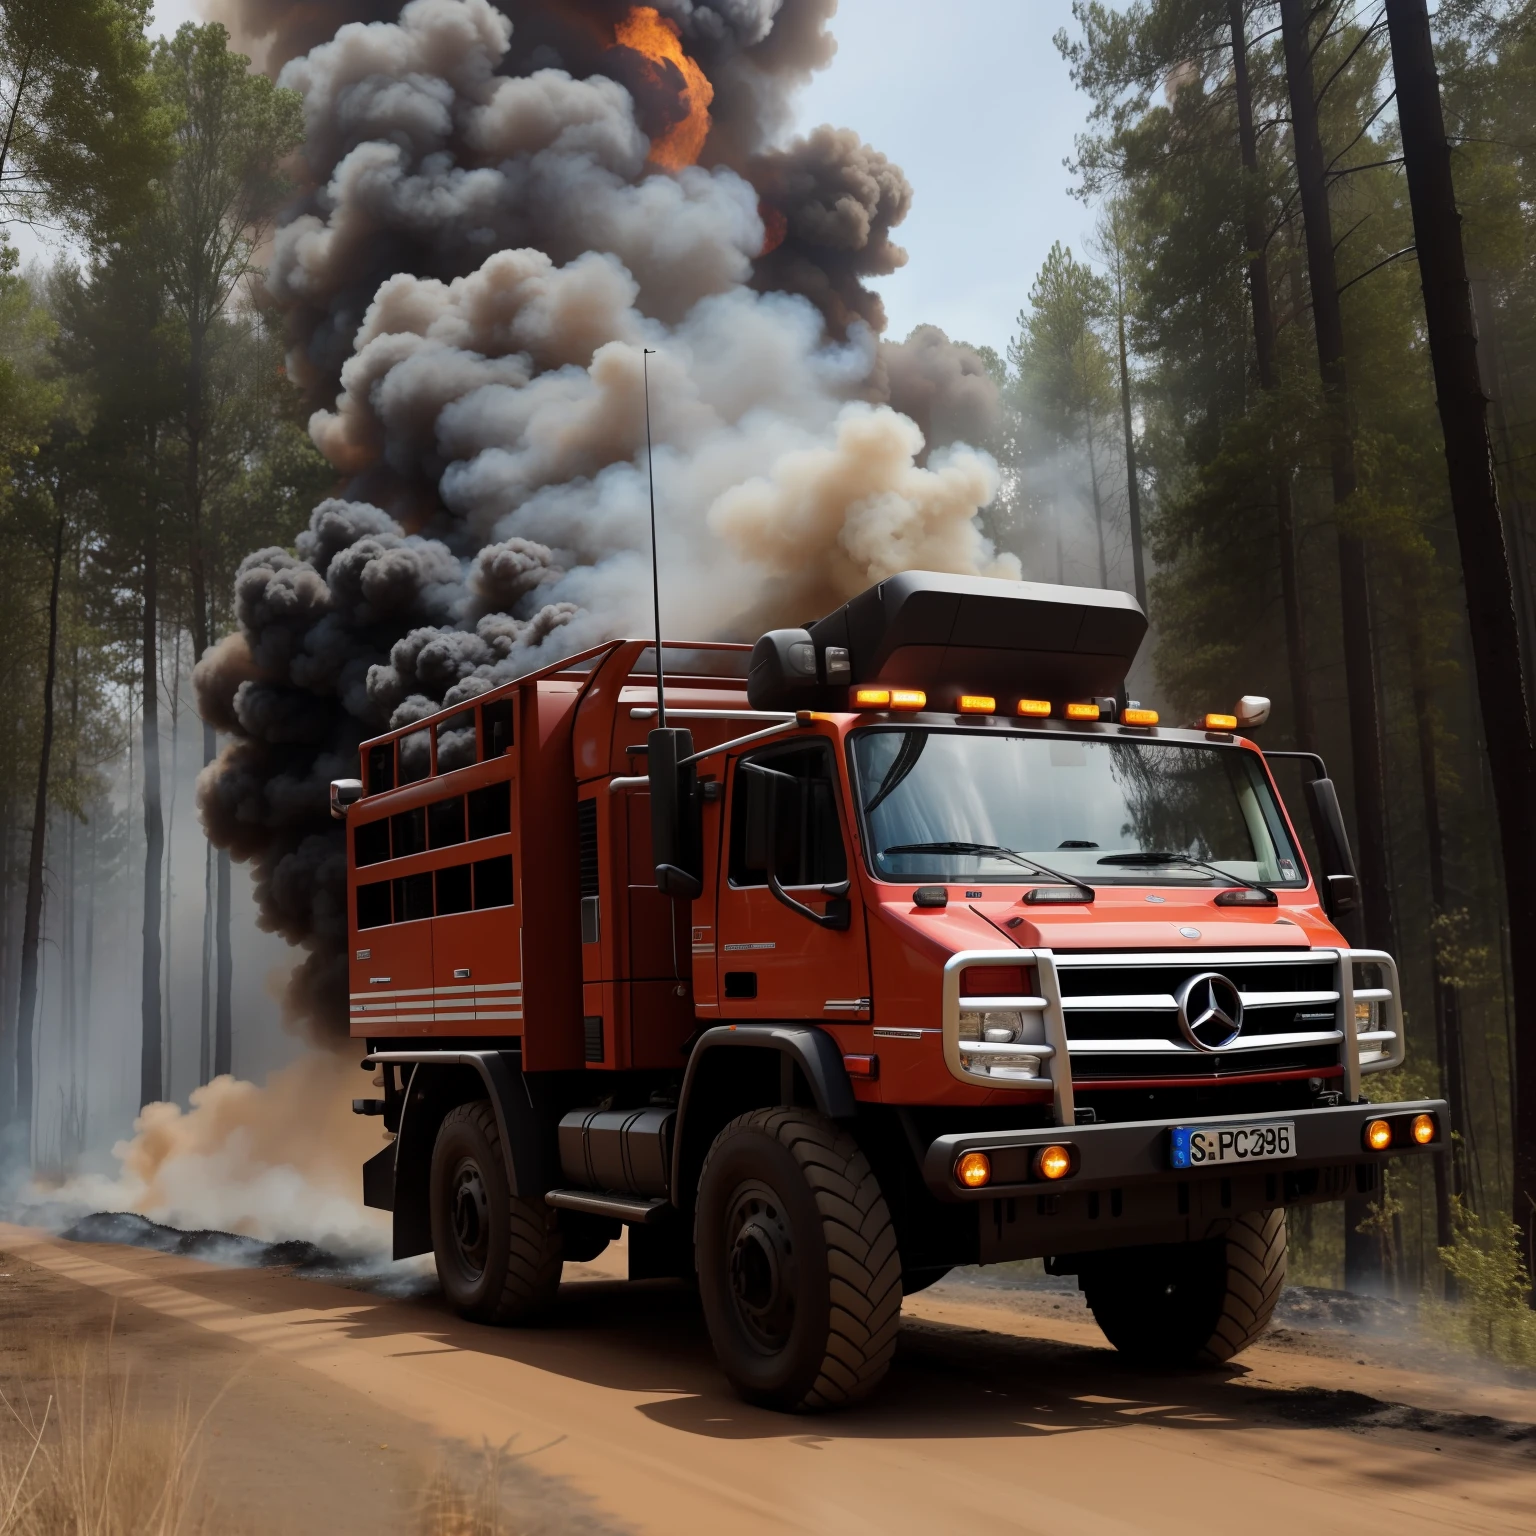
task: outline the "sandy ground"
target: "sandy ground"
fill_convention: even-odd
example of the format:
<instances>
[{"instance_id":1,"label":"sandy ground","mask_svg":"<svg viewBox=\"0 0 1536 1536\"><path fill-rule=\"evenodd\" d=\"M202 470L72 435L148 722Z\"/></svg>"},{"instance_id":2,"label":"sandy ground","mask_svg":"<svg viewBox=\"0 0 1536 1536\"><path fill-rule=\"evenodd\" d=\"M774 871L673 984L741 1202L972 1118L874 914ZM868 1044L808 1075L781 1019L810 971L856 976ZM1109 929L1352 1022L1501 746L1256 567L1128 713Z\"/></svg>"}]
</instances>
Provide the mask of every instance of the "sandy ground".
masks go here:
<instances>
[{"instance_id":1,"label":"sandy ground","mask_svg":"<svg viewBox=\"0 0 1536 1536\"><path fill-rule=\"evenodd\" d=\"M414 1492L434 1462L510 1443L509 1502L518 1532L1028 1532L1107 1536L1136 1532L1463 1532L1536 1531L1536 1386L1341 1338L1284 1330L1222 1374L1147 1376L1122 1366L1070 1293L987 1288L957 1278L909 1300L898 1361L879 1399L854 1413L793 1419L743 1407L715 1372L694 1297L678 1284L622 1284L622 1253L568 1269L556 1323L533 1331L488 1330L456 1320L433 1300L399 1301L268 1270L218 1268L179 1256L50 1238L0 1225L0 1345L18 1329L84 1332L115 1318L115 1347L149 1397L213 1405L204 1438L209 1486L253 1528L273 1532L412 1531Z\"/></svg>"}]
</instances>

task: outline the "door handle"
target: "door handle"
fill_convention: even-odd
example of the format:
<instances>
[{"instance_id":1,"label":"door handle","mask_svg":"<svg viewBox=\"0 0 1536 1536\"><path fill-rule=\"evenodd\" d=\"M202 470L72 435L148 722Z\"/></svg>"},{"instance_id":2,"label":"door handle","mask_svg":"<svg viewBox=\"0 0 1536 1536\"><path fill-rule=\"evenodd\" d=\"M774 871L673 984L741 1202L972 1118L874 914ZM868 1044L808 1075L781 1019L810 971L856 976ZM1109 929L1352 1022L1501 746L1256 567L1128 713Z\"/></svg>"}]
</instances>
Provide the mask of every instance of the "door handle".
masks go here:
<instances>
[{"instance_id":1,"label":"door handle","mask_svg":"<svg viewBox=\"0 0 1536 1536\"><path fill-rule=\"evenodd\" d=\"M389 976L375 976L369 978L370 985L388 984L391 979Z\"/></svg>"}]
</instances>

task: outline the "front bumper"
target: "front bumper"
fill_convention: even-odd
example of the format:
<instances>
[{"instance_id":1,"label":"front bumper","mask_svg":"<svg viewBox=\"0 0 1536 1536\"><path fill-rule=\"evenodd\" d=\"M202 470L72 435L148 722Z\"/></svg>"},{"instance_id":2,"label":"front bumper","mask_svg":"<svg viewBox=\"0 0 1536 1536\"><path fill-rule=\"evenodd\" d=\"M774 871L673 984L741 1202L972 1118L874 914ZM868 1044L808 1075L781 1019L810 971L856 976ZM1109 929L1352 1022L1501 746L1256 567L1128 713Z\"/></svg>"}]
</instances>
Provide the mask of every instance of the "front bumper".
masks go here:
<instances>
[{"instance_id":1,"label":"front bumper","mask_svg":"<svg viewBox=\"0 0 1536 1536\"><path fill-rule=\"evenodd\" d=\"M1383 1104L1361 1103L1305 1110L1209 1117L948 1134L933 1140L923 1160L923 1175L932 1194L947 1202L976 1202L1023 1196L1051 1197L1091 1191L1123 1191L1259 1175L1274 1184L1276 1194L1269 1204L1287 1203L1287 1187L1301 1187L1289 1177L1340 1165L1373 1166L1404 1154L1443 1151L1449 1144L1448 1106L1443 1100ZM1212 1165L1199 1169L1173 1167L1171 1161L1171 1129L1174 1124L1205 1130L1289 1121L1295 1125L1296 1155L1291 1158ZM1400 1134L1386 1152L1371 1152L1364 1144L1364 1126L1373 1119L1386 1119L1402 1125L1426 1111L1437 1116L1436 1140L1421 1146ZM1047 1182L1033 1176L1035 1152L1048 1145L1069 1145L1076 1154L1076 1170L1063 1179ZM992 1165L992 1180L976 1190L960 1186L955 1175L956 1162L968 1151L985 1151Z\"/></svg>"}]
</instances>

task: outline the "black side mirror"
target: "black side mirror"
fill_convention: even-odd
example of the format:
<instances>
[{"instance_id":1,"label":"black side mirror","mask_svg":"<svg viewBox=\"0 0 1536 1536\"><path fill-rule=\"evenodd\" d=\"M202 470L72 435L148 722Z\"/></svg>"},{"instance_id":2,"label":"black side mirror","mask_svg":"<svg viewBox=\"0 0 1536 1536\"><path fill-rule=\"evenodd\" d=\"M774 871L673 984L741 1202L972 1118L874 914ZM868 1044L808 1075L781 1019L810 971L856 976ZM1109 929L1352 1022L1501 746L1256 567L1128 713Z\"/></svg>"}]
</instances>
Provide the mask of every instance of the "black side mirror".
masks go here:
<instances>
[{"instance_id":1,"label":"black side mirror","mask_svg":"<svg viewBox=\"0 0 1536 1536\"><path fill-rule=\"evenodd\" d=\"M822 888L822 894L828 898L826 911L820 914L788 893L780 881L778 871L780 848L780 797L802 801L806 790L805 782L791 775L754 763L743 763L739 771L753 780L748 806L745 855L749 867L764 869L770 891L780 903L820 927L840 931L848 929L851 924L851 903L847 900L848 880Z\"/></svg>"},{"instance_id":2,"label":"black side mirror","mask_svg":"<svg viewBox=\"0 0 1536 1536\"><path fill-rule=\"evenodd\" d=\"M1331 778L1321 776L1306 783L1306 792L1314 831L1323 867L1323 877L1319 884L1324 906L1330 918L1352 947L1362 947L1364 940L1357 873L1336 788Z\"/></svg>"},{"instance_id":3,"label":"black side mirror","mask_svg":"<svg viewBox=\"0 0 1536 1536\"><path fill-rule=\"evenodd\" d=\"M665 895L695 900L702 892L701 830L696 765L689 760L694 753L691 730L659 727L649 732L648 743L652 843L657 885Z\"/></svg>"}]
</instances>

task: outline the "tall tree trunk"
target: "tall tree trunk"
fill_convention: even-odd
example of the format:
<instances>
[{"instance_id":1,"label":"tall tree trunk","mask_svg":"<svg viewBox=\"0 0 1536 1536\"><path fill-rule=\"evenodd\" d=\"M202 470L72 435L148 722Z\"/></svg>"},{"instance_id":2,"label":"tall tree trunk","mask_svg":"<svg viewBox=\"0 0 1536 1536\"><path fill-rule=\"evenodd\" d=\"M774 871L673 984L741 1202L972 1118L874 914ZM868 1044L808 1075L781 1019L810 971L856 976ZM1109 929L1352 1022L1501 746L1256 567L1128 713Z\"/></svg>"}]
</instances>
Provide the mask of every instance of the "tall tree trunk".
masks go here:
<instances>
[{"instance_id":1,"label":"tall tree trunk","mask_svg":"<svg viewBox=\"0 0 1536 1536\"><path fill-rule=\"evenodd\" d=\"M1247 59L1243 0L1228 0L1241 157L1244 170L1244 226L1256 361L1260 387L1272 398L1279 387L1272 299L1267 256L1267 236L1261 196L1252 92ZM1316 751L1316 732L1310 691L1296 547L1290 465L1275 464L1273 488L1287 654L1295 739L1300 750Z\"/></svg>"},{"instance_id":2,"label":"tall tree trunk","mask_svg":"<svg viewBox=\"0 0 1536 1536\"><path fill-rule=\"evenodd\" d=\"M174 930L172 922L174 839L175 817L178 797L180 673L181 630L178 624L173 631L174 654L171 692L172 728L170 739L170 787L167 821L163 899L162 986L164 1073L166 1097L174 1099L174 1008L171 990L172 985Z\"/></svg>"},{"instance_id":3,"label":"tall tree trunk","mask_svg":"<svg viewBox=\"0 0 1536 1536\"><path fill-rule=\"evenodd\" d=\"M11 900L13 799L8 786L0 794L0 1134L9 1126L14 1113L14 1065L15 1017L7 1006L11 975L10 952L13 924L13 904Z\"/></svg>"},{"instance_id":4,"label":"tall tree trunk","mask_svg":"<svg viewBox=\"0 0 1536 1536\"><path fill-rule=\"evenodd\" d=\"M217 1001L215 1021L214 1074L221 1075L232 1073L232 977L233 963L230 924L231 900L231 863L228 851L222 849L217 853L218 919L217 948Z\"/></svg>"},{"instance_id":5,"label":"tall tree trunk","mask_svg":"<svg viewBox=\"0 0 1536 1536\"><path fill-rule=\"evenodd\" d=\"M1144 612L1148 611L1139 484L1136 458L1125 321L1126 309L1124 286L1123 253L1117 249L1115 273L1119 371L1127 490L1127 508L1132 548L1135 595Z\"/></svg>"},{"instance_id":6,"label":"tall tree trunk","mask_svg":"<svg viewBox=\"0 0 1536 1536\"><path fill-rule=\"evenodd\" d=\"M96 823L91 822L89 873L87 885L85 943L82 971L83 982L82 1013L82 1043L76 1057L70 1064L71 1085L77 1085L83 1116L89 1101L89 1064L92 1058L91 1041L93 1002L94 963L99 830ZM108 813L104 807L98 810L98 816Z\"/></svg>"},{"instance_id":7,"label":"tall tree trunk","mask_svg":"<svg viewBox=\"0 0 1536 1536\"><path fill-rule=\"evenodd\" d=\"M1471 641L1500 834L1510 950L1516 1052L1513 1217L1527 1238L1525 1254L1530 1265L1536 1224L1536 942L1536 748L1513 591L1480 377L1465 257L1425 0L1386 0L1404 155L1433 366L1468 607Z\"/></svg>"},{"instance_id":8,"label":"tall tree trunk","mask_svg":"<svg viewBox=\"0 0 1536 1536\"><path fill-rule=\"evenodd\" d=\"M1371 624L1369 578L1364 542L1349 526L1356 471L1342 321L1326 175L1313 82L1310 20L1316 13L1302 0L1279 0L1299 194L1303 213L1309 279L1320 373L1330 412L1330 465L1333 501L1339 515L1338 548L1342 610L1342 635L1350 729L1360 882L1366 940L1374 949L1392 949L1394 928L1384 820L1385 780ZM1345 1283L1351 1290L1380 1284L1380 1246L1359 1228L1369 1214L1366 1201L1356 1196L1345 1201Z\"/></svg>"},{"instance_id":9,"label":"tall tree trunk","mask_svg":"<svg viewBox=\"0 0 1536 1536\"><path fill-rule=\"evenodd\" d=\"M144 556L141 696L144 781L143 794L145 841L142 947L141 1009L142 1025L140 1107L164 1098L160 988L161 984L161 869L164 852L164 832L161 799L157 657L158 582L158 529L152 525L147 535Z\"/></svg>"},{"instance_id":10,"label":"tall tree trunk","mask_svg":"<svg viewBox=\"0 0 1536 1536\"><path fill-rule=\"evenodd\" d=\"M201 978L199 1028L199 1086L206 1085L212 1076L212 968L215 885L213 845L205 839L205 868L201 958Z\"/></svg>"},{"instance_id":11,"label":"tall tree trunk","mask_svg":"<svg viewBox=\"0 0 1536 1536\"><path fill-rule=\"evenodd\" d=\"M1536 598L1532 591L1533 564L1525 504L1520 495L1519 461L1512 439L1506 406L1511 391L1507 371L1504 365L1497 306L1489 282L1468 271L1478 348L1479 376L1492 413L1496 452L1496 472L1500 455L1505 469L1501 509L1510 553L1517 622L1522 640L1522 665L1529 689L1536 674Z\"/></svg>"},{"instance_id":12,"label":"tall tree trunk","mask_svg":"<svg viewBox=\"0 0 1536 1536\"><path fill-rule=\"evenodd\" d=\"M20 966L20 981L16 1020L16 1105L11 1149L31 1160L34 1086L34 1025L37 1008L40 934L43 902L44 866L49 800L49 777L55 724L54 695L65 518L61 509L55 521L49 594L47 647L43 688L42 722L28 862Z\"/></svg>"},{"instance_id":13,"label":"tall tree trunk","mask_svg":"<svg viewBox=\"0 0 1536 1536\"><path fill-rule=\"evenodd\" d=\"M1097 476L1093 413L1090 407L1085 413L1086 442L1090 473L1090 482L1098 550L1100 586L1107 589L1109 585L1107 563L1107 555L1101 495Z\"/></svg>"},{"instance_id":14,"label":"tall tree trunk","mask_svg":"<svg viewBox=\"0 0 1536 1536\"><path fill-rule=\"evenodd\" d=\"M1343 645L1350 724L1360 877L1367 942L1380 950L1393 948L1394 930L1384 822L1385 780L1372 636L1368 569L1364 541L1349 526L1351 501L1357 481L1343 329L1325 168L1313 86L1309 13L1303 0L1281 0L1280 9L1291 108L1298 187L1303 211L1310 286L1320 372L1331 415L1330 468L1334 503L1340 514L1338 541L1341 588Z\"/></svg>"},{"instance_id":15,"label":"tall tree trunk","mask_svg":"<svg viewBox=\"0 0 1536 1536\"><path fill-rule=\"evenodd\" d=\"M1465 1138L1465 1120L1459 999L1455 981L1448 977L1439 922L1449 910L1444 863L1444 842L1437 763L1438 743L1429 666L1421 617L1411 601L1406 605L1406 633L1426 830L1431 919L1436 926L1431 946L1432 986L1436 1049L1441 1088L1450 1105L1451 1150L1435 1157L1436 1244L1443 1248L1452 1242L1451 1198L1462 1191L1456 1161ZM1445 1273L1447 1297L1455 1296L1455 1276Z\"/></svg>"}]
</instances>

